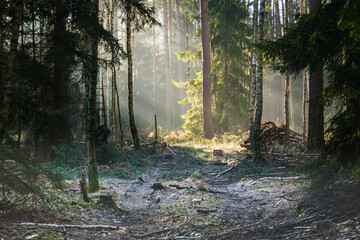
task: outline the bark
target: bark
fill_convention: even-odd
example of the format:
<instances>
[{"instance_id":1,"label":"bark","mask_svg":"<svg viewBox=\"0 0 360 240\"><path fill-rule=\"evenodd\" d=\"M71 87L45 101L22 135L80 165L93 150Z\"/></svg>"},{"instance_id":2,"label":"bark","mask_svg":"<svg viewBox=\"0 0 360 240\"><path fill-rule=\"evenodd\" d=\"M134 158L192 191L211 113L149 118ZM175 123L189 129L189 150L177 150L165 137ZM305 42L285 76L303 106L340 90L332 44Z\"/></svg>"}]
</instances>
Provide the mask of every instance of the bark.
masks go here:
<instances>
[{"instance_id":1,"label":"bark","mask_svg":"<svg viewBox=\"0 0 360 240\"><path fill-rule=\"evenodd\" d=\"M200 0L201 25L202 50L202 58L203 68L202 66L203 74L203 132L204 138L208 139L212 139L214 135L212 127L211 99L211 81L210 77L211 73L210 44L210 31L209 27L208 4L208 0Z\"/></svg>"},{"instance_id":2,"label":"bark","mask_svg":"<svg viewBox=\"0 0 360 240\"><path fill-rule=\"evenodd\" d=\"M269 32L270 40L273 40L274 35L272 21L272 1L270 0L268 0L268 16Z\"/></svg>"},{"instance_id":3,"label":"bark","mask_svg":"<svg viewBox=\"0 0 360 240\"><path fill-rule=\"evenodd\" d=\"M88 105L89 109L88 114L88 167L88 172L89 186L88 190L91 194L91 192L95 192L99 190L99 183L97 166L95 154L95 141L96 119L96 95L97 91L96 87L97 85L98 61L98 40L97 36L90 38L90 57L91 61L90 70L89 89L88 100ZM92 13L96 18L98 17L99 1L95 0L92 3Z\"/></svg>"},{"instance_id":4,"label":"bark","mask_svg":"<svg viewBox=\"0 0 360 240\"><path fill-rule=\"evenodd\" d=\"M276 36L278 40L282 35L281 30L281 28L280 14L279 5L279 0L274 0L275 9L276 23Z\"/></svg>"},{"instance_id":5,"label":"bark","mask_svg":"<svg viewBox=\"0 0 360 240\"><path fill-rule=\"evenodd\" d=\"M255 111L254 130L254 147L253 158L256 160L260 160L262 159L261 155L260 146L260 130L262 114L263 94L263 59L262 54L258 54L257 61L256 91L256 107ZM258 43L262 43L264 39L264 31L265 9L265 0L261 0L260 6L259 31L259 38Z\"/></svg>"},{"instance_id":6,"label":"bark","mask_svg":"<svg viewBox=\"0 0 360 240\"><path fill-rule=\"evenodd\" d=\"M152 26L153 44L153 87L153 106L154 112L156 115L156 32L155 25ZM155 0L153 0L153 7L155 10ZM155 18L155 13L154 11L153 18Z\"/></svg>"},{"instance_id":7,"label":"bark","mask_svg":"<svg viewBox=\"0 0 360 240\"><path fill-rule=\"evenodd\" d=\"M14 11L11 22L11 33L10 46L10 50L8 54L7 65L7 70L1 91L0 100L1 107L0 108L0 152L2 149L2 144L6 129L8 121L8 117L13 84L16 60L16 56L18 44L20 26L23 7L23 0L16 0L12 2Z\"/></svg>"},{"instance_id":8,"label":"bark","mask_svg":"<svg viewBox=\"0 0 360 240\"><path fill-rule=\"evenodd\" d=\"M171 98L172 100L171 91L171 85L170 64L169 45L168 32L169 34L168 25L168 19L167 12L168 14L167 5L167 0L163 0L163 16L164 24L163 22L164 32L164 52L165 70L166 90L166 126L169 128L171 124L172 108L171 110L172 104Z\"/></svg>"},{"instance_id":9,"label":"bark","mask_svg":"<svg viewBox=\"0 0 360 240\"><path fill-rule=\"evenodd\" d=\"M300 0L300 13L301 15L304 14L304 0Z\"/></svg>"},{"instance_id":10,"label":"bark","mask_svg":"<svg viewBox=\"0 0 360 240\"><path fill-rule=\"evenodd\" d=\"M320 61L314 64L314 69L310 69L309 84L309 105L308 128L308 147L309 151L314 152L321 152L324 146L324 112L323 107L319 105L319 98L323 91L323 63ZM310 13L313 13L316 9L320 7L321 1L319 0L310 0L309 7Z\"/></svg>"},{"instance_id":11,"label":"bark","mask_svg":"<svg viewBox=\"0 0 360 240\"><path fill-rule=\"evenodd\" d=\"M132 17L131 19L132 14L130 5L126 3L126 34L127 38L126 46L127 44L128 64L128 103L129 119L131 132L134 144L134 146L136 150L140 150L140 143L138 134L135 122L134 108L133 103L134 102L133 97L134 92L133 85L133 71L132 50L132 32L131 25Z\"/></svg>"},{"instance_id":12,"label":"bark","mask_svg":"<svg viewBox=\"0 0 360 240\"><path fill-rule=\"evenodd\" d=\"M254 120L255 105L256 93L256 58L255 45L254 45L252 51L251 68L250 73L251 71L251 89L250 94L251 94L249 110L249 119L250 139L250 143L251 149L254 153L255 149ZM253 40L254 44L257 42L257 34L258 20L257 22L258 16L258 0L254 0L253 19Z\"/></svg>"}]
</instances>

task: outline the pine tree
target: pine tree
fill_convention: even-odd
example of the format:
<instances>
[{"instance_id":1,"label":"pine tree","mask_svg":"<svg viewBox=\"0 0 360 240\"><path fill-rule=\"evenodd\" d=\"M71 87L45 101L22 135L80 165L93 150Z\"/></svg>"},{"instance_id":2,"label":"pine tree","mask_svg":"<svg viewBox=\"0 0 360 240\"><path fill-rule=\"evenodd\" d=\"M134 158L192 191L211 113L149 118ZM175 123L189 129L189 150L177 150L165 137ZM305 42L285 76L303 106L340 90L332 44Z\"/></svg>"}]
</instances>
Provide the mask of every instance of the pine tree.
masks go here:
<instances>
[{"instance_id":1,"label":"pine tree","mask_svg":"<svg viewBox=\"0 0 360 240\"><path fill-rule=\"evenodd\" d=\"M208 12L208 0L200 0L201 25L202 51L203 75L203 134L204 138L208 139L212 139L214 135L212 127L211 99L211 75L210 77L211 72L210 39L209 19Z\"/></svg>"}]
</instances>

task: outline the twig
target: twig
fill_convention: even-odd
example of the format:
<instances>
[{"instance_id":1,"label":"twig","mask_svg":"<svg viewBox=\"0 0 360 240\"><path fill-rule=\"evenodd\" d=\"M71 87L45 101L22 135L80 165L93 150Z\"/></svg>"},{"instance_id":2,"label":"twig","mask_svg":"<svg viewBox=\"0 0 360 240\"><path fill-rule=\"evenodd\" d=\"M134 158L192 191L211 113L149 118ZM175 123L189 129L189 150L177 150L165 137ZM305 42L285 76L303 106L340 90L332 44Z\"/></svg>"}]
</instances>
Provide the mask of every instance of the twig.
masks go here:
<instances>
[{"instance_id":1,"label":"twig","mask_svg":"<svg viewBox=\"0 0 360 240\"><path fill-rule=\"evenodd\" d=\"M239 164L239 163L232 166L226 170L222 172L215 176L215 178L217 178L225 174L233 169L239 165Z\"/></svg>"}]
</instances>

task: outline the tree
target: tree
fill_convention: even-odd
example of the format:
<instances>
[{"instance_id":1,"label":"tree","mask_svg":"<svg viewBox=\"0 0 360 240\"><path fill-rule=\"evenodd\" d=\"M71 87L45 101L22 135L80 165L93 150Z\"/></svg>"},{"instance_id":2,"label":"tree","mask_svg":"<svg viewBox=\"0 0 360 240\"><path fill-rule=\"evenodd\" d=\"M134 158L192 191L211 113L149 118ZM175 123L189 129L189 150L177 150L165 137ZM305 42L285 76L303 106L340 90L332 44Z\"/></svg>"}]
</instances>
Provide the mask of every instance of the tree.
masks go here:
<instances>
[{"instance_id":1,"label":"tree","mask_svg":"<svg viewBox=\"0 0 360 240\"><path fill-rule=\"evenodd\" d=\"M7 70L4 81L1 91L0 104L1 102L0 115L0 152L2 149L2 144L4 137L8 121L8 117L10 104L10 100L12 91L12 87L14 79L14 75L16 64L16 57L18 44L19 32L21 20L23 5L23 0L17 0L12 2L14 11L11 22L11 33L10 46L10 50L8 54L7 66Z\"/></svg>"},{"instance_id":2,"label":"tree","mask_svg":"<svg viewBox=\"0 0 360 240\"><path fill-rule=\"evenodd\" d=\"M88 192L95 192L99 190L99 184L97 166L95 152L95 142L96 120L96 102L97 90L98 64L98 36L97 35L90 37L90 72L88 102L88 157L88 173L89 185ZM91 9L90 13L94 19L98 19L99 6L99 2L96 0L91 1Z\"/></svg>"},{"instance_id":3,"label":"tree","mask_svg":"<svg viewBox=\"0 0 360 240\"><path fill-rule=\"evenodd\" d=\"M131 48L132 34L131 23L133 19L133 15L131 7L129 3L127 3L125 7L126 13L126 44L128 64L128 107L129 115L130 127L133 140L135 149L139 150L140 148L140 142L135 122L134 110L133 101L133 96L134 92L133 85L133 76L132 69L133 71L132 60L132 46Z\"/></svg>"},{"instance_id":4,"label":"tree","mask_svg":"<svg viewBox=\"0 0 360 240\"><path fill-rule=\"evenodd\" d=\"M228 132L239 127L243 128L247 127L246 121L248 112L244 110L248 103L248 92L247 87L249 79L246 70L248 63L247 47L249 46L248 36L250 32L245 21L249 16L243 4L237 1L231 0L222 0L220 1L209 1L209 13L212 16L210 22L211 45L213 57L213 65L215 66L212 70L212 82L214 99L216 110L216 114L213 121L213 125L215 133Z\"/></svg>"},{"instance_id":5,"label":"tree","mask_svg":"<svg viewBox=\"0 0 360 240\"><path fill-rule=\"evenodd\" d=\"M324 112L323 108L319 103L319 98L323 91L323 62L320 60L313 64L314 68L310 69L309 78L309 104L308 127L308 147L309 151L316 152L321 152L324 147ZM310 14L315 12L319 8L321 8L321 0L309 0L309 6Z\"/></svg>"},{"instance_id":6,"label":"tree","mask_svg":"<svg viewBox=\"0 0 360 240\"><path fill-rule=\"evenodd\" d=\"M201 27L202 51L203 75L203 134L204 138L209 139L213 138L214 135L212 127L211 99L211 67L210 44L210 31L209 27L208 4L208 0L200 0Z\"/></svg>"},{"instance_id":7,"label":"tree","mask_svg":"<svg viewBox=\"0 0 360 240\"><path fill-rule=\"evenodd\" d=\"M136 126L134 111L134 101L133 96L134 92L133 79L133 67L132 44L132 37L133 27L137 31L143 29L145 25L152 25L159 24L152 16L154 12L153 8L148 7L144 1L140 0L133 0L129 1L124 1L123 3L125 8L126 34L127 55L128 61L128 106L130 127L135 149L140 150L140 143L138 133Z\"/></svg>"},{"instance_id":8,"label":"tree","mask_svg":"<svg viewBox=\"0 0 360 240\"><path fill-rule=\"evenodd\" d=\"M252 152L255 152L255 141L254 120L255 107L256 91L256 57L255 44L257 41L258 15L258 1L254 0L253 19L253 44L251 60L251 67L250 71L251 77L251 93L249 111L249 119L250 141L250 145Z\"/></svg>"},{"instance_id":9,"label":"tree","mask_svg":"<svg viewBox=\"0 0 360 240\"><path fill-rule=\"evenodd\" d=\"M169 28L168 15L168 11L167 0L163 0L163 13L164 41L164 51L165 71L166 91L166 123L167 127L171 127L172 110L172 106L171 85L170 59L169 46Z\"/></svg>"},{"instance_id":10,"label":"tree","mask_svg":"<svg viewBox=\"0 0 360 240\"><path fill-rule=\"evenodd\" d=\"M262 107L263 101L262 97L263 84L262 86L263 76L263 54L260 52L257 56L257 62L256 85L256 106L255 110L254 129L253 127L254 135L254 146L252 147L253 151L253 158L258 161L262 159L261 155L260 142L260 130L262 114ZM259 29L259 37L258 42L261 44L264 40L264 33L265 11L265 0L261 0L260 5Z\"/></svg>"}]
</instances>

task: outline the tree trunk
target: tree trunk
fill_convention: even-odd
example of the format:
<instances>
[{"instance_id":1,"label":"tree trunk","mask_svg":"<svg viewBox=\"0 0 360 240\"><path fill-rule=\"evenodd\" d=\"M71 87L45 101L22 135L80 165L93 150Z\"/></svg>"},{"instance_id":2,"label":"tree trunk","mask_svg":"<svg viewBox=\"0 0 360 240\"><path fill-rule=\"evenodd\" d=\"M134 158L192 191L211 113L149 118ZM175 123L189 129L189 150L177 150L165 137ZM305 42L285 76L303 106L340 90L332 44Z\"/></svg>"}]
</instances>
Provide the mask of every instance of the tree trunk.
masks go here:
<instances>
[{"instance_id":1,"label":"tree trunk","mask_svg":"<svg viewBox=\"0 0 360 240\"><path fill-rule=\"evenodd\" d=\"M180 4L180 0L176 0L175 2L176 6L176 18L177 46L177 52L182 52L182 40L181 21ZM184 82L183 68L183 64L181 59L179 59L177 60L178 64L178 81L180 82ZM184 89L180 89L180 98L181 100L185 99L186 95L185 91ZM183 106L181 112L182 114L185 113L185 109Z\"/></svg>"},{"instance_id":2,"label":"tree trunk","mask_svg":"<svg viewBox=\"0 0 360 240\"><path fill-rule=\"evenodd\" d=\"M175 90L173 83L172 85L173 75L173 52L172 41L173 43L172 31L173 27L172 22L172 0L169 0L168 11L170 12L168 13L169 19L169 55L170 75L170 80L171 102L171 127L175 126L176 115L175 114L175 110L177 103L176 99L177 95L176 95L174 90Z\"/></svg>"},{"instance_id":3,"label":"tree trunk","mask_svg":"<svg viewBox=\"0 0 360 240\"><path fill-rule=\"evenodd\" d=\"M254 152L255 150L254 120L255 105L256 93L256 59L255 44L257 41L257 34L258 20L257 22L258 16L258 0L254 0L253 19L253 42L254 44L252 49L251 70L250 68L251 76L251 89L250 94L251 94L249 110L249 119L250 141L250 146L252 151Z\"/></svg>"},{"instance_id":4,"label":"tree trunk","mask_svg":"<svg viewBox=\"0 0 360 240\"><path fill-rule=\"evenodd\" d=\"M303 147L307 146L306 145L306 111L307 93L307 72L305 68L303 71L303 97L302 106L302 110L303 124L302 122L303 132L302 136L303 140Z\"/></svg>"},{"instance_id":5,"label":"tree trunk","mask_svg":"<svg viewBox=\"0 0 360 240\"><path fill-rule=\"evenodd\" d=\"M186 50L187 52L190 51L190 47L189 32L189 14L188 10L186 10L185 15L185 34ZM188 60L187 62L186 69L187 81L189 84L190 80L190 60Z\"/></svg>"},{"instance_id":6,"label":"tree trunk","mask_svg":"<svg viewBox=\"0 0 360 240\"><path fill-rule=\"evenodd\" d=\"M309 105L308 128L308 149L312 152L321 152L324 146L324 113L323 106L319 106L319 98L323 91L323 63L320 61L314 64L314 69L310 69L309 86ZM321 0L310 0L309 5L310 13L313 13L317 8L321 7Z\"/></svg>"},{"instance_id":7,"label":"tree trunk","mask_svg":"<svg viewBox=\"0 0 360 240\"><path fill-rule=\"evenodd\" d=\"M290 131L290 120L289 103L290 85L290 75L291 74L287 73L285 75L285 82L284 99L285 97L284 106L284 110L285 128L285 144L287 144L289 143Z\"/></svg>"},{"instance_id":8,"label":"tree trunk","mask_svg":"<svg viewBox=\"0 0 360 240\"><path fill-rule=\"evenodd\" d=\"M0 104L1 104L0 111L0 152L2 149L2 144L5 133L8 120L9 109L10 105L10 98L11 96L14 77L16 58L17 49L19 36L19 30L21 21L23 6L23 0L16 0L11 2L13 5L13 16L11 22L11 33L10 46L10 50L8 54L7 65L8 63L7 70L4 81L1 91Z\"/></svg>"},{"instance_id":9,"label":"tree trunk","mask_svg":"<svg viewBox=\"0 0 360 240\"><path fill-rule=\"evenodd\" d=\"M274 36L272 21L272 1L270 0L268 0L268 16L269 32L269 40L273 40Z\"/></svg>"},{"instance_id":10,"label":"tree trunk","mask_svg":"<svg viewBox=\"0 0 360 240\"><path fill-rule=\"evenodd\" d=\"M153 44L153 87L153 110L155 115L156 113L156 32L155 25L152 26ZM154 11L153 18L155 18L155 0L153 0L153 5Z\"/></svg>"},{"instance_id":11,"label":"tree trunk","mask_svg":"<svg viewBox=\"0 0 360 240\"><path fill-rule=\"evenodd\" d=\"M88 116L88 171L89 185L88 192L95 192L99 190L99 183L97 166L95 152L95 142L96 120L96 96L97 92L96 85L97 87L98 59L98 37L97 36L90 38L90 57L91 57L89 89L88 102L89 109ZM92 9L92 13L94 17L98 18L99 3L97 0L93 0L91 5Z\"/></svg>"},{"instance_id":12,"label":"tree trunk","mask_svg":"<svg viewBox=\"0 0 360 240\"><path fill-rule=\"evenodd\" d=\"M122 119L120 109L120 102L118 90L117 88L117 84L115 82L115 89L117 98L117 102L118 118L119 123L120 137L120 144L121 148L123 147L124 137L124 135L122 125Z\"/></svg>"},{"instance_id":13,"label":"tree trunk","mask_svg":"<svg viewBox=\"0 0 360 240\"><path fill-rule=\"evenodd\" d=\"M101 89L102 105L102 112L104 124L107 129L108 124L107 126L106 106L105 101L105 100L104 83L102 74L100 74L101 82Z\"/></svg>"},{"instance_id":14,"label":"tree trunk","mask_svg":"<svg viewBox=\"0 0 360 240\"><path fill-rule=\"evenodd\" d=\"M282 35L281 30L281 28L280 14L279 5L279 0L274 0L275 8L276 24L276 36L278 40Z\"/></svg>"},{"instance_id":15,"label":"tree trunk","mask_svg":"<svg viewBox=\"0 0 360 240\"><path fill-rule=\"evenodd\" d=\"M131 26L132 16L131 7L127 2L126 7L126 31L127 39L126 46L127 44L128 64L128 106L130 127L133 140L135 149L140 151L140 143L135 121L133 101L133 96L134 92L133 85L133 72L132 51L132 31Z\"/></svg>"},{"instance_id":16,"label":"tree trunk","mask_svg":"<svg viewBox=\"0 0 360 240\"><path fill-rule=\"evenodd\" d=\"M168 19L167 12L168 14L167 5L167 0L163 0L163 14L164 24L163 22L164 30L164 52L165 70L166 90L166 127L170 129L171 123L171 118L172 114L171 110L172 104L171 98L172 100L171 91L171 83L170 64L169 45L168 32L169 34L168 25Z\"/></svg>"},{"instance_id":17,"label":"tree trunk","mask_svg":"<svg viewBox=\"0 0 360 240\"><path fill-rule=\"evenodd\" d=\"M256 88L256 107L255 111L254 130L254 136L255 134L254 141L254 149L253 156L254 160L258 160L257 161L262 159L261 155L260 142L261 141L260 136L260 130L262 114L263 94L263 58L261 53L259 53L257 59L257 75L256 77L257 81ZM264 31L265 9L265 0L261 0L260 9L259 28L259 38L258 42L263 44L264 36Z\"/></svg>"},{"instance_id":18,"label":"tree trunk","mask_svg":"<svg viewBox=\"0 0 360 240\"><path fill-rule=\"evenodd\" d=\"M200 0L201 25L202 50L203 76L203 132L204 138L208 139L212 139L214 135L212 127L211 99L211 76L210 41L210 31L209 27L208 6L208 0Z\"/></svg>"}]
</instances>

